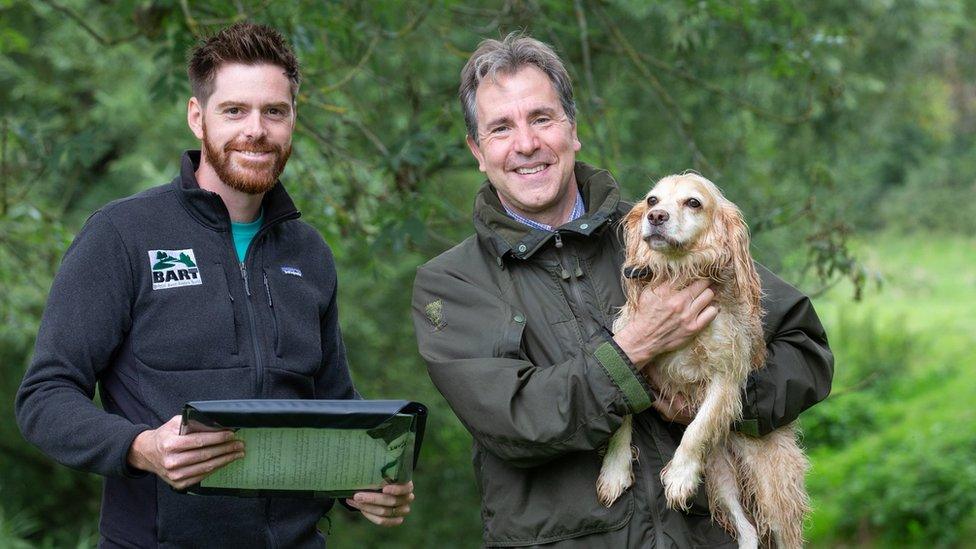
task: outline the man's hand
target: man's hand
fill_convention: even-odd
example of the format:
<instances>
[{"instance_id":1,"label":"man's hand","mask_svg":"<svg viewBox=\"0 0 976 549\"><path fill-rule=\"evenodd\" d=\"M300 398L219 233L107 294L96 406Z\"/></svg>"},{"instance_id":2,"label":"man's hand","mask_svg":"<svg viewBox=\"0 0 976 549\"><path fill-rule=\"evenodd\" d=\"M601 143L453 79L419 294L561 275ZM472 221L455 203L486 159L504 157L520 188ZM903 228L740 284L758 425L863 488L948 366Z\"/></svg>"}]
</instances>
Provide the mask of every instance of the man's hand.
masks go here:
<instances>
[{"instance_id":1,"label":"man's hand","mask_svg":"<svg viewBox=\"0 0 976 549\"><path fill-rule=\"evenodd\" d=\"M661 396L660 388L661 384L661 375L660 370L655 364L649 364L642 372L650 385L658 396L651 405L667 422L678 423L684 425L689 425L695 416L695 412L687 398L684 394L678 393L665 397Z\"/></svg>"},{"instance_id":2,"label":"man's hand","mask_svg":"<svg viewBox=\"0 0 976 549\"><path fill-rule=\"evenodd\" d=\"M244 443L234 439L234 432L227 430L180 435L181 416L175 416L156 430L143 431L135 438L130 448L127 459L129 464L136 468L154 473L174 488L180 490L199 482L218 468L244 456Z\"/></svg>"},{"instance_id":3,"label":"man's hand","mask_svg":"<svg viewBox=\"0 0 976 549\"><path fill-rule=\"evenodd\" d=\"M614 340L638 368L642 368L656 355L680 348L713 320L718 313L718 307L712 304L715 295L708 280L698 280L683 290L675 291L667 282L655 288L646 287L639 297L635 312L627 325L615 335Z\"/></svg>"},{"instance_id":4,"label":"man's hand","mask_svg":"<svg viewBox=\"0 0 976 549\"><path fill-rule=\"evenodd\" d=\"M395 526L401 524L410 512L410 503L415 499L412 481L405 484L389 484L383 487L382 492L357 492L353 497L345 500L348 505L359 510L365 518L376 524L383 526Z\"/></svg>"}]
</instances>

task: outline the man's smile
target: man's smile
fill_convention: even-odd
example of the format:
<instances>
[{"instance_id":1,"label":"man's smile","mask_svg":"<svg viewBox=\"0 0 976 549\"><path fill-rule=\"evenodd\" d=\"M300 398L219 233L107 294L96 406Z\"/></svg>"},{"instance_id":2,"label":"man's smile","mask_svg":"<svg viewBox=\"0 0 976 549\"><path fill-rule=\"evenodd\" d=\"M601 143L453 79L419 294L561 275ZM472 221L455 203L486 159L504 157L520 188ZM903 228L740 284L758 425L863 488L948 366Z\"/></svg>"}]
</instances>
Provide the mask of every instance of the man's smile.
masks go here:
<instances>
[{"instance_id":1,"label":"man's smile","mask_svg":"<svg viewBox=\"0 0 976 549\"><path fill-rule=\"evenodd\" d=\"M532 165L517 168L513 171L520 175L530 175L538 173L548 168L550 164L544 163L540 163Z\"/></svg>"}]
</instances>

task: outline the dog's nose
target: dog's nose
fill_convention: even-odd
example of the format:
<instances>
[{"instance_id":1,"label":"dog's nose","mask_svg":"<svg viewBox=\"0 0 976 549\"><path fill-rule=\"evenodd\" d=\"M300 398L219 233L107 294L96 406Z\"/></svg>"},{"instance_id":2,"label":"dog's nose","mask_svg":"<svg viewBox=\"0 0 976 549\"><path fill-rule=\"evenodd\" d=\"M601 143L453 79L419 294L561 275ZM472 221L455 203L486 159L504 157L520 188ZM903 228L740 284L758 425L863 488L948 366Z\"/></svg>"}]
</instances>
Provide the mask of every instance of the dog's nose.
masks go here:
<instances>
[{"instance_id":1,"label":"dog's nose","mask_svg":"<svg viewBox=\"0 0 976 549\"><path fill-rule=\"evenodd\" d=\"M667 212L663 210L652 210L648 212L647 217L648 221L653 225L661 225L669 219L669 216Z\"/></svg>"}]
</instances>

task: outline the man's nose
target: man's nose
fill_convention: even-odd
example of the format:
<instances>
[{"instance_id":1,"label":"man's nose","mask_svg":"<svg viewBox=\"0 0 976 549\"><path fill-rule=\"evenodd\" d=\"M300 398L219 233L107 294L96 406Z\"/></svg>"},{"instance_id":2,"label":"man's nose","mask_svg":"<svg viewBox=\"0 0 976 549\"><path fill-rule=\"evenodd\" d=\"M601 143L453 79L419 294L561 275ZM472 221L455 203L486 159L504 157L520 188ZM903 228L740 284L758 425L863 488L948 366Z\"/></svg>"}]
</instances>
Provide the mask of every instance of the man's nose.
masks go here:
<instances>
[{"instance_id":1,"label":"man's nose","mask_svg":"<svg viewBox=\"0 0 976 549\"><path fill-rule=\"evenodd\" d=\"M539 147L539 141L535 129L530 126L519 127L516 131L515 151L520 154L526 156L532 155Z\"/></svg>"},{"instance_id":2,"label":"man's nose","mask_svg":"<svg viewBox=\"0 0 976 549\"><path fill-rule=\"evenodd\" d=\"M265 135L266 131L262 114L260 111L255 111L250 113L245 122L244 135L249 139L255 140L259 139Z\"/></svg>"},{"instance_id":3,"label":"man's nose","mask_svg":"<svg viewBox=\"0 0 976 549\"><path fill-rule=\"evenodd\" d=\"M654 210L650 210L647 215L648 221L653 225L658 226L666 222L669 218L669 214L663 210L658 209Z\"/></svg>"}]
</instances>

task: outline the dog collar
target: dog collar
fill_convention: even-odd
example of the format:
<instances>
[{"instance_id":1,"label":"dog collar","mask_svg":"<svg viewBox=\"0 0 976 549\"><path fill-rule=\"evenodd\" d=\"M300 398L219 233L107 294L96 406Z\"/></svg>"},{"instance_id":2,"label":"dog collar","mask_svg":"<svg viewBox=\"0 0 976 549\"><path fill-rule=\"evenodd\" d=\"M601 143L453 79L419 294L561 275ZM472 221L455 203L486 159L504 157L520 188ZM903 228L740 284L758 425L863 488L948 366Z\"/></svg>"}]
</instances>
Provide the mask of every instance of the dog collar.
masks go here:
<instances>
[{"instance_id":1,"label":"dog collar","mask_svg":"<svg viewBox=\"0 0 976 549\"><path fill-rule=\"evenodd\" d=\"M623 277L630 279L642 279L651 277L652 273L650 267L645 266L643 267L625 267L623 270Z\"/></svg>"}]
</instances>

